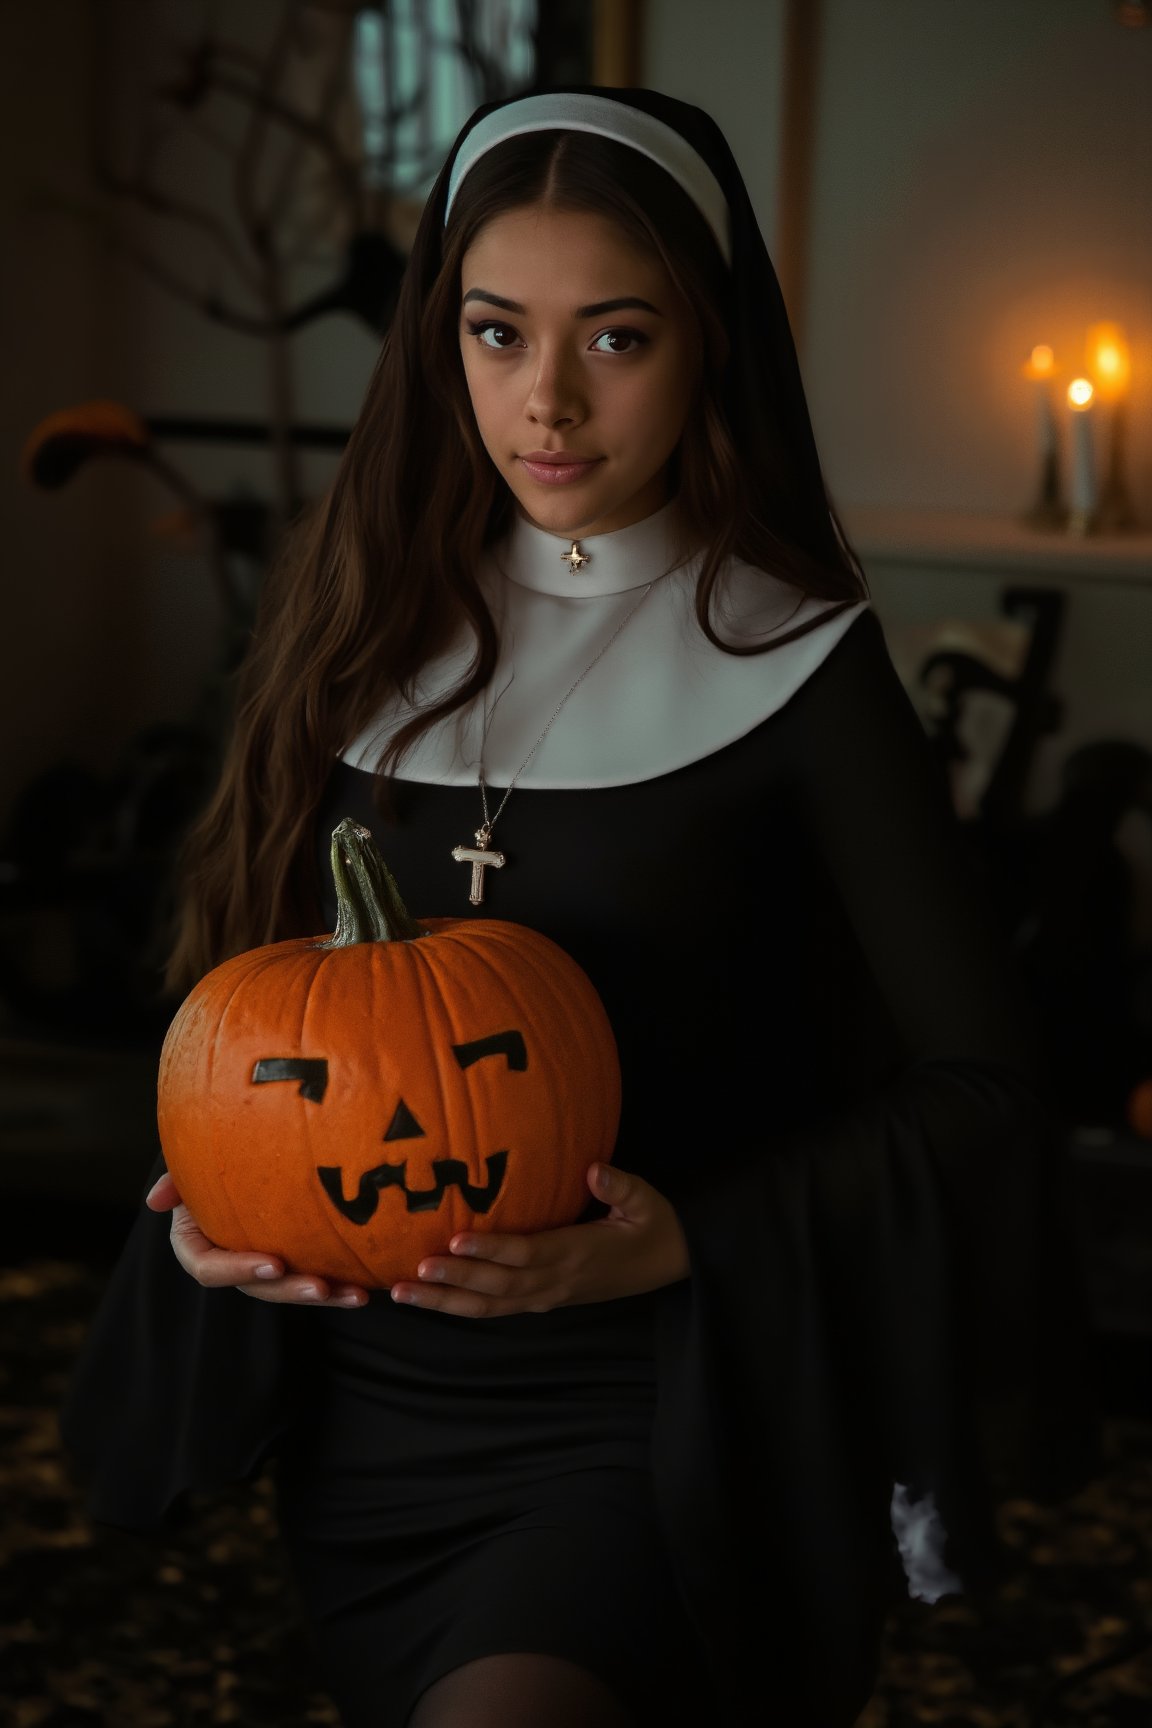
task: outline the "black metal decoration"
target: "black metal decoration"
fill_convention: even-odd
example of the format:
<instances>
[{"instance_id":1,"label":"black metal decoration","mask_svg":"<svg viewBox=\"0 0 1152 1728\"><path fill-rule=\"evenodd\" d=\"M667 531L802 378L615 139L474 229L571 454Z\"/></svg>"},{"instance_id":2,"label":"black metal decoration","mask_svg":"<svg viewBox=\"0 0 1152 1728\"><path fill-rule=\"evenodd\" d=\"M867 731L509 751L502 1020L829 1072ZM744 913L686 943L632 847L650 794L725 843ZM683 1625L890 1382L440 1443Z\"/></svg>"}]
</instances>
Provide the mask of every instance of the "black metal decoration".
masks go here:
<instances>
[{"instance_id":1,"label":"black metal decoration","mask_svg":"<svg viewBox=\"0 0 1152 1728\"><path fill-rule=\"evenodd\" d=\"M1068 598L1062 591L1035 587L1005 589L1000 608L1007 617L1031 615L1032 627L1025 661L1017 677L1009 678L976 654L962 650L939 648L929 653L919 667L919 679L937 698L938 714L929 728L931 741L946 770L968 759L968 750L960 735L960 722L966 700L973 691L989 691L1006 699L1014 711L1011 726L978 804L980 819L989 826L1004 827L1020 819L1025 786L1037 748L1045 736L1058 730L1063 720L1063 704L1048 688Z\"/></svg>"}]
</instances>

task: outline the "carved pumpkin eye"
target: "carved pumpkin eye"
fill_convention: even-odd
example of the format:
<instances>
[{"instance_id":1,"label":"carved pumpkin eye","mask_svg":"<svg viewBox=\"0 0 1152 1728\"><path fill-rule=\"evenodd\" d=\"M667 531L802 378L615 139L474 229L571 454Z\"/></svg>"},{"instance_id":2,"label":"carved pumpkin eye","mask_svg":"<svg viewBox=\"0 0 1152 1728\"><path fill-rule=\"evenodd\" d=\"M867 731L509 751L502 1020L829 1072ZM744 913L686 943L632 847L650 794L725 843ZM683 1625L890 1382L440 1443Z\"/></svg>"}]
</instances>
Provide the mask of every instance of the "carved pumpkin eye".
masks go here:
<instances>
[{"instance_id":1,"label":"carved pumpkin eye","mask_svg":"<svg viewBox=\"0 0 1152 1728\"><path fill-rule=\"evenodd\" d=\"M466 1043L452 1046L453 1053L462 1070L485 1057L496 1055L505 1055L509 1070L525 1071L528 1065L527 1052L523 1036L519 1031L511 1030Z\"/></svg>"},{"instance_id":2,"label":"carved pumpkin eye","mask_svg":"<svg viewBox=\"0 0 1152 1728\"><path fill-rule=\"evenodd\" d=\"M256 1061L252 1074L252 1083L257 1084L298 1080L300 1096L318 1103L322 1102L328 1083L328 1064L326 1059L298 1058L264 1058Z\"/></svg>"}]
</instances>

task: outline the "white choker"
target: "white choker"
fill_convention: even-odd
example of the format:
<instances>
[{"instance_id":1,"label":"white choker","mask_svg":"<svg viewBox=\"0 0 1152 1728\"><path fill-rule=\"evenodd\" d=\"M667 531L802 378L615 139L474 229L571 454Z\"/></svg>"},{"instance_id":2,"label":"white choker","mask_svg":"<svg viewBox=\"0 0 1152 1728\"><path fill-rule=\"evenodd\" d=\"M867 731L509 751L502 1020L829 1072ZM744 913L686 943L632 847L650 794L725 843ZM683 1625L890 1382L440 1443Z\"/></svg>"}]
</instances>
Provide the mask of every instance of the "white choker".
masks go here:
<instances>
[{"instance_id":1,"label":"white choker","mask_svg":"<svg viewBox=\"0 0 1152 1728\"><path fill-rule=\"evenodd\" d=\"M496 565L509 580L540 593L581 599L606 596L641 587L666 571L691 560L692 548L687 544L677 501L673 499L648 517L628 527L604 534L576 537L541 528L518 514L507 536L491 550ZM572 546L578 548L578 559L572 560Z\"/></svg>"}]
</instances>

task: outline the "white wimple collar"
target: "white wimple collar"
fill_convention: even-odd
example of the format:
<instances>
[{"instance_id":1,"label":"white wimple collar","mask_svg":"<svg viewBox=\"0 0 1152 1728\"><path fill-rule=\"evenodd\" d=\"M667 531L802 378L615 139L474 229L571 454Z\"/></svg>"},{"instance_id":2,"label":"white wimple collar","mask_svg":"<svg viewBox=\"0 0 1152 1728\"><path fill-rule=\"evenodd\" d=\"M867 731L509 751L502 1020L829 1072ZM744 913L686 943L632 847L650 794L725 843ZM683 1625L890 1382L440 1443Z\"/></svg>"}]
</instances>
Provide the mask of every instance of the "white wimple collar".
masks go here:
<instances>
[{"instance_id":1,"label":"white wimple collar","mask_svg":"<svg viewBox=\"0 0 1152 1728\"><path fill-rule=\"evenodd\" d=\"M820 665L868 602L862 600L799 638L763 655L728 655L706 639L695 620L694 596L704 548L686 554L675 500L629 528L578 540L590 562L575 570L560 557L573 542L516 516L508 535L488 549L476 574L499 629L500 652L490 688L466 707L423 734L400 764L401 779L476 789L485 719L490 720L482 754L487 785L506 788L564 696L576 684L519 778L501 825L507 831L521 791L623 786L674 771L734 743L782 707ZM725 568L713 604L714 625L723 640L762 642L811 620L836 603L802 596L773 574L733 559ZM416 683L421 705L429 705L461 681L475 652L471 634L464 631L452 647L424 668ZM343 753L343 760L362 770L373 770L385 742L413 710L394 699ZM604 653L600 653L650 582L650 592Z\"/></svg>"}]
</instances>

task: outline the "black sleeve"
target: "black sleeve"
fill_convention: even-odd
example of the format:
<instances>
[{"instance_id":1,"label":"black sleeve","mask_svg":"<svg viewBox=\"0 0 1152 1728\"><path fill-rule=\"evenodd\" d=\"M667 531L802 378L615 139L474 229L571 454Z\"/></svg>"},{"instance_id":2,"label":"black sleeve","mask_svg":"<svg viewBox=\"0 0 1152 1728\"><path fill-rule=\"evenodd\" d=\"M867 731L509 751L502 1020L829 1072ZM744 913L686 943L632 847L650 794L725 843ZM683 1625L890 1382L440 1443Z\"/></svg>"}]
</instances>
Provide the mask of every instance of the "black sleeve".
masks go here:
<instances>
[{"instance_id":1,"label":"black sleeve","mask_svg":"<svg viewBox=\"0 0 1152 1728\"><path fill-rule=\"evenodd\" d=\"M171 1214L140 1208L87 1331L67 1385L58 1420L63 1455L92 1518L126 1530L145 1531L175 1527L188 1515L190 1491L208 1491L252 1476L293 1418L305 1379L294 1365L308 1338L309 1311L260 1301L232 1288L204 1289L178 1263L170 1243ZM145 1194L165 1170L159 1156L148 1178Z\"/></svg>"},{"instance_id":2,"label":"black sleeve","mask_svg":"<svg viewBox=\"0 0 1152 1728\"><path fill-rule=\"evenodd\" d=\"M994 1515L1000 1493L1041 1483L1050 1420L1054 1453L1065 1447L1071 1488L1091 1466L1094 1433L1082 1376L1085 1331L1061 1200L1065 1136L1052 1106L1033 1016L923 727L892 665L878 619L864 612L780 717L799 810L898 1034L903 1059L871 1093L776 1136L759 1129L753 1082L739 1162L713 1180L671 1195L688 1240L692 1273L667 1299L661 1349L667 1392L656 1441L660 1491L669 1510L694 1491L696 1556L724 1528L743 1532L737 1553L713 1548L714 1599L735 1615L758 1591L754 1556L772 1551L790 1582L787 1597L771 1607L791 1625L810 1674L850 1662L854 1638L885 1563L895 1589L898 1545L908 1593L926 1600L993 1582L1002 1568Z\"/></svg>"}]
</instances>

